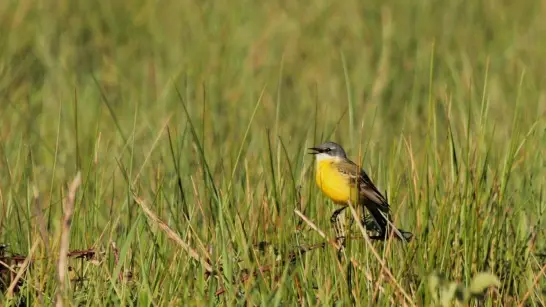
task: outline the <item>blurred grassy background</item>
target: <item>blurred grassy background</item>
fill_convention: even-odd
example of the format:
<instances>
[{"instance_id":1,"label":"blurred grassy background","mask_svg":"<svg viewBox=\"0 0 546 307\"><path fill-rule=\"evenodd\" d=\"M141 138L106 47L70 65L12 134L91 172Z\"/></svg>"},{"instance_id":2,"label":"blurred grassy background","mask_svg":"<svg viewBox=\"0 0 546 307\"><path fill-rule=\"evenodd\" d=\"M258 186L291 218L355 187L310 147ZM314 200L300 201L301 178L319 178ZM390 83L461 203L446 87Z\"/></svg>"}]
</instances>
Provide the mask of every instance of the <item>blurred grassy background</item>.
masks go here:
<instances>
[{"instance_id":1,"label":"blurred grassy background","mask_svg":"<svg viewBox=\"0 0 546 307\"><path fill-rule=\"evenodd\" d=\"M71 298L91 304L99 300L161 304L203 299L230 304L240 300L260 304L300 302L327 304L352 297L345 284L327 279L340 273L334 252L317 251L287 271L289 283L279 287L272 275L223 296L214 297L215 283L204 279L198 265L187 263L166 273L171 264L188 257L150 225L133 199L133 193L147 199L157 213L194 245L201 240L213 251L213 259L242 258L244 264L232 263L234 271L256 267L251 245L263 241L273 242L283 251L318 238L312 231L298 232L299 218L293 214L301 187L304 212L325 230L332 207L317 193L310 175L312 160L304 155L305 148L329 139L342 143L353 158L359 159L381 190L387 191L399 224L416 233L416 240L405 250L397 243L385 251L383 245L377 244L417 305L430 303L424 278L434 269L466 283L477 271L494 271L504 284L489 302L512 304L530 291L528 302L545 303L541 287L533 284L544 264L544 223L543 212L546 97L546 40L545 1L299 1L135 1L91 2L81 0L41 1L4 1L0 5L0 150L0 242L8 243L13 252L25 254L39 235L36 219L43 213L54 248L66 185L80 169L84 180L77 202L70 249L105 249L107 262L84 277L89 284L71 289ZM103 282L115 269L109 248L112 240L131 249L122 265L134 275L134 288ZM372 297L377 285L369 282L353 293L360 303L388 304L394 286L382 279L387 291ZM46 297L55 294L54 265L52 261L33 277ZM349 251L377 279L381 268L363 243ZM35 301L35 291L27 289L26 300ZM293 281L304 283L303 295Z\"/></svg>"}]
</instances>

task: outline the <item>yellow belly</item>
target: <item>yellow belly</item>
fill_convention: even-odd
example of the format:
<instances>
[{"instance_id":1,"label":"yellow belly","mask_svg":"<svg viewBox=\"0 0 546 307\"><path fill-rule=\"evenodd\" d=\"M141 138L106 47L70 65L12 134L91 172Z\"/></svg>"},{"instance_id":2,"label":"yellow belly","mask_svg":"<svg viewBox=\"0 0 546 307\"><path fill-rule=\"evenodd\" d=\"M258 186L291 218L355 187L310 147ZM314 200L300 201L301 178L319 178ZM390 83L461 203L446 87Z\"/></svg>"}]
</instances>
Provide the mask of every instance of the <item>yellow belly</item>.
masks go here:
<instances>
[{"instance_id":1,"label":"yellow belly","mask_svg":"<svg viewBox=\"0 0 546 307\"><path fill-rule=\"evenodd\" d=\"M317 162L316 178L316 182L318 186L326 196L339 205L346 205L349 200L354 204L356 204L358 199L358 190L356 186L350 183L349 179L341 173L339 173L334 165L335 161L326 160Z\"/></svg>"}]
</instances>

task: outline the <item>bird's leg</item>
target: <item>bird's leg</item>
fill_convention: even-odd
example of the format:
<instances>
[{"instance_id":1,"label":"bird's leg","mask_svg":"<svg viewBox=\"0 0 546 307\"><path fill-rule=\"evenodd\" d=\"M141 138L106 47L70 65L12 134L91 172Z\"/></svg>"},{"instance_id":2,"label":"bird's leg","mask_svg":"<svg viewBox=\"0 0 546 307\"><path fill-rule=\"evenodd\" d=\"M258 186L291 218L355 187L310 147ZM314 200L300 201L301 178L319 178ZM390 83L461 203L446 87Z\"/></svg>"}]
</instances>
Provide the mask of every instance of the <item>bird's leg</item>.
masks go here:
<instances>
[{"instance_id":1,"label":"bird's leg","mask_svg":"<svg viewBox=\"0 0 546 307\"><path fill-rule=\"evenodd\" d=\"M341 214L347 207L348 206L344 206L338 209L337 209L333 212L331 216L330 221L334 229L334 231L336 235L336 240L341 247L343 247L345 242L345 237L343 227L339 227L338 218L339 214Z\"/></svg>"}]
</instances>

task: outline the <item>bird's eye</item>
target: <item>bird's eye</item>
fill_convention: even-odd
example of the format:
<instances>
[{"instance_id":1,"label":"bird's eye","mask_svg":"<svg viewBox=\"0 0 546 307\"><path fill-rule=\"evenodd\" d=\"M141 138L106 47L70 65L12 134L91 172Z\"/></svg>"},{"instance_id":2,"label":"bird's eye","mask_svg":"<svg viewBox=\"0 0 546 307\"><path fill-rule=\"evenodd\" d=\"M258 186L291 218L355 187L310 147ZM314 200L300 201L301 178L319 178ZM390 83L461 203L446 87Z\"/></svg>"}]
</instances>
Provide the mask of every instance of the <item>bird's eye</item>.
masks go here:
<instances>
[{"instance_id":1,"label":"bird's eye","mask_svg":"<svg viewBox=\"0 0 546 307\"><path fill-rule=\"evenodd\" d=\"M325 152L329 152L333 149L330 148L327 148L326 147Z\"/></svg>"}]
</instances>

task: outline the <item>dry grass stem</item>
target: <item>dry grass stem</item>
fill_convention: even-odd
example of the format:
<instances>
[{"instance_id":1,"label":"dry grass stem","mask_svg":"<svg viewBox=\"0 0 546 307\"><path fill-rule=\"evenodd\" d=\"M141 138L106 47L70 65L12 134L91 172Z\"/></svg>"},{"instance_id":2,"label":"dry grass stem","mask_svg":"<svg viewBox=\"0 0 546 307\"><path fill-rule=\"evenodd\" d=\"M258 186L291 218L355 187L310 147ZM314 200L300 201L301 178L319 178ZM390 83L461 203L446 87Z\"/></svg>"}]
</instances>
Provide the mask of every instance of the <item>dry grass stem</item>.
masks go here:
<instances>
[{"instance_id":1,"label":"dry grass stem","mask_svg":"<svg viewBox=\"0 0 546 307\"><path fill-rule=\"evenodd\" d=\"M335 249L339 250L341 246L339 244L332 240L328 238L324 232L320 229L309 219L297 209L293 211L303 220L314 230L323 238L327 240L329 244L331 244Z\"/></svg>"},{"instance_id":2,"label":"dry grass stem","mask_svg":"<svg viewBox=\"0 0 546 307\"><path fill-rule=\"evenodd\" d=\"M61 223L61 240L59 252L59 258L57 267L58 275L58 282L59 286L56 297L56 306L63 306L63 298L65 294L66 287L65 286L65 278L68 267L68 261L67 263L69 249L70 231L74 209L74 205L77 191L81 183L81 173L78 173L69 187L67 199L66 198L64 209L64 216Z\"/></svg>"},{"instance_id":3,"label":"dry grass stem","mask_svg":"<svg viewBox=\"0 0 546 307\"><path fill-rule=\"evenodd\" d=\"M135 200L141 207L147 216L163 230L169 238L170 238L174 241L186 251L190 257L199 262L200 262L208 273L212 273L213 269L211 265L200 255L178 236L166 223L159 219L155 213L146 205L144 201L136 197Z\"/></svg>"},{"instance_id":4,"label":"dry grass stem","mask_svg":"<svg viewBox=\"0 0 546 307\"><path fill-rule=\"evenodd\" d=\"M25 272L27 267L29 264L35 251L38 246L38 240L35 240L33 244L28 255L19 269L15 277L12 281L10 285L7 290L7 297L9 298L13 297L14 290L18 283L21 278Z\"/></svg>"},{"instance_id":5,"label":"dry grass stem","mask_svg":"<svg viewBox=\"0 0 546 307\"><path fill-rule=\"evenodd\" d=\"M540 271L540 272L537 273L534 279L533 284L525 294L522 299L518 305L518 307L522 307L532 292L536 287L538 284L541 277L545 274L546 270L546 264L544 265L543 265Z\"/></svg>"},{"instance_id":6,"label":"dry grass stem","mask_svg":"<svg viewBox=\"0 0 546 307\"><path fill-rule=\"evenodd\" d=\"M368 237L367 233L361 223L356 223L358 226L367 244L369 249L376 258L381 265L383 271L388 275L390 280L404 297L411 306L416 306L411 298L401 286L397 281L392 273L384 261L375 249L372 243ZM359 221L358 215L352 204L350 203L349 208L355 220Z\"/></svg>"}]
</instances>

